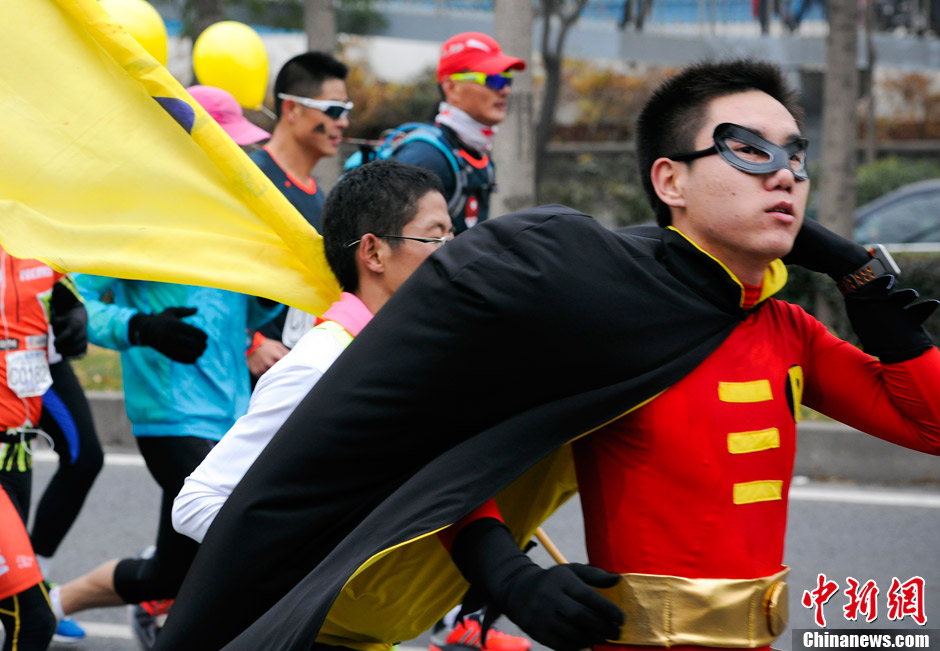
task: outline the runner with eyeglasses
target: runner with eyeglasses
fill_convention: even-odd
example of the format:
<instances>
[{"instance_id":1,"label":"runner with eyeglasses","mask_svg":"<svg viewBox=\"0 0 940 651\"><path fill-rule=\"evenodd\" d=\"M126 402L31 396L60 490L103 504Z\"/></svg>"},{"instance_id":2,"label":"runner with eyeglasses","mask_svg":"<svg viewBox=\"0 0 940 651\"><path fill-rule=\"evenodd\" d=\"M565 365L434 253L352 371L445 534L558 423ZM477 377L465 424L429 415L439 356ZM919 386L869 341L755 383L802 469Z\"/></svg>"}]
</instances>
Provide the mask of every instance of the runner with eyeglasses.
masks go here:
<instances>
[{"instance_id":1,"label":"runner with eyeglasses","mask_svg":"<svg viewBox=\"0 0 940 651\"><path fill-rule=\"evenodd\" d=\"M394 159L431 170L441 178L456 234L488 219L490 194L496 190L495 166L489 155L498 126L506 118L514 71L523 71L526 65L523 60L503 54L499 44L491 37L483 33L467 32L453 36L442 46L437 75L442 98L432 126L420 130L420 136L411 135L390 155Z\"/></svg>"}]
</instances>

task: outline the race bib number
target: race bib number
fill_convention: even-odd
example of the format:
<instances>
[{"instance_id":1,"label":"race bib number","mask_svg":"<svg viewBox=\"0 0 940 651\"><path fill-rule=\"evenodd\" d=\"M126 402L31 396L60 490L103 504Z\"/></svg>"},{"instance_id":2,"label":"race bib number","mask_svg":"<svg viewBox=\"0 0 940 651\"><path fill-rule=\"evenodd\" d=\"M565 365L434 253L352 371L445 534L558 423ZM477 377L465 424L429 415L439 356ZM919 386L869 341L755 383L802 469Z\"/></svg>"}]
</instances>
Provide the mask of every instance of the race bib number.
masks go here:
<instances>
[{"instance_id":1,"label":"race bib number","mask_svg":"<svg viewBox=\"0 0 940 651\"><path fill-rule=\"evenodd\" d=\"M18 396L22 398L41 396L51 387L53 383L45 350L27 350L6 353L6 361L7 385Z\"/></svg>"},{"instance_id":2,"label":"race bib number","mask_svg":"<svg viewBox=\"0 0 940 651\"><path fill-rule=\"evenodd\" d=\"M299 340L302 337L315 325L316 317L294 307L288 307L288 310L282 332L282 343L288 348L293 348Z\"/></svg>"}]
</instances>

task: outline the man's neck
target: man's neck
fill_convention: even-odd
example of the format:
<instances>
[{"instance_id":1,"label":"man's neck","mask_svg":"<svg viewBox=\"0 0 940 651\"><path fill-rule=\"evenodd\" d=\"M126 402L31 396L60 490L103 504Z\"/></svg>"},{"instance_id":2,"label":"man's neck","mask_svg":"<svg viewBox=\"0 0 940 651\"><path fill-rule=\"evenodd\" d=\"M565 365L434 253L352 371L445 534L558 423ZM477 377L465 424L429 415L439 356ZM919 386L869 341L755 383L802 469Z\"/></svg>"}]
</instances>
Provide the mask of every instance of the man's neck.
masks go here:
<instances>
[{"instance_id":1,"label":"man's neck","mask_svg":"<svg viewBox=\"0 0 940 651\"><path fill-rule=\"evenodd\" d=\"M279 129L276 125L271 138L265 146L283 169L299 180L304 180L310 177L314 168L319 161L321 157L306 150L284 130Z\"/></svg>"},{"instance_id":2,"label":"man's neck","mask_svg":"<svg viewBox=\"0 0 940 651\"><path fill-rule=\"evenodd\" d=\"M367 280L363 283L364 275L360 269L360 284L358 289L354 293L362 302L372 314L376 314L381 307L387 302L392 294L380 283L374 283Z\"/></svg>"}]
</instances>

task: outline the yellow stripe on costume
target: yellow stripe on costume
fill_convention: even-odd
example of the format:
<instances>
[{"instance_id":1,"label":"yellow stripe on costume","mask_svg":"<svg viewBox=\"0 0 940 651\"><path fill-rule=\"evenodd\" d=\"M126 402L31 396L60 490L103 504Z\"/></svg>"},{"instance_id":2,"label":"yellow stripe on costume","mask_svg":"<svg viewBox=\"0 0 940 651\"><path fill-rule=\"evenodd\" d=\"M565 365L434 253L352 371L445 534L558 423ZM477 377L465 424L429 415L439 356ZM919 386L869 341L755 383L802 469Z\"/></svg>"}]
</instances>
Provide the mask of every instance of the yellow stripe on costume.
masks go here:
<instances>
[{"instance_id":1,"label":"yellow stripe on costume","mask_svg":"<svg viewBox=\"0 0 940 651\"><path fill-rule=\"evenodd\" d=\"M727 438L728 450L730 454L741 454L761 451L780 447L780 440L779 431L776 427L763 430L756 431L733 433L729 433Z\"/></svg>"},{"instance_id":2,"label":"yellow stripe on costume","mask_svg":"<svg viewBox=\"0 0 940 651\"><path fill-rule=\"evenodd\" d=\"M769 401L773 399L771 387L767 379L745 382L719 382L718 391L720 401L731 403L752 403Z\"/></svg>"},{"instance_id":3,"label":"yellow stripe on costume","mask_svg":"<svg viewBox=\"0 0 940 651\"><path fill-rule=\"evenodd\" d=\"M733 503L738 505L758 502L782 500L782 486L783 482L780 480L763 480L751 482L734 484L733 489Z\"/></svg>"}]
</instances>

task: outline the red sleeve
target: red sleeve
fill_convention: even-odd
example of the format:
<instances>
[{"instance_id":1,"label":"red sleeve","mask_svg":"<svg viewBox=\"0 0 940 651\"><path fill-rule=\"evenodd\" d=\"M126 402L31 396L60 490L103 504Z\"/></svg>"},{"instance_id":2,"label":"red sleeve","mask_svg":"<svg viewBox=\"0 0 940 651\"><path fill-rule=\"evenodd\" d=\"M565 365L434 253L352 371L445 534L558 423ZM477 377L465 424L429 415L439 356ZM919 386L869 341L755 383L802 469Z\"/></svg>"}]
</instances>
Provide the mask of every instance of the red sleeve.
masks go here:
<instances>
[{"instance_id":1,"label":"red sleeve","mask_svg":"<svg viewBox=\"0 0 940 651\"><path fill-rule=\"evenodd\" d=\"M466 526L472 522L484 518L494 518L502 522L503 520L497 505L494 500L491 499L481 505L464 517L448 527L437 533L439 539L449 553L450 552L457 534Z\"/></svg>"},{"instance_id":2,"label":"red sleeve","mask_svg":"<svg viewBox=\"0 0 940 651\"><path fill-rule=\"evenodd\" d=\"M915 450L940 455L940 351L932 347L916 358L900 363L886 364L826 332L818 321L808 353L804 401L806 405L848 425L884 440Z\"/></svg>"}]
</instances>

